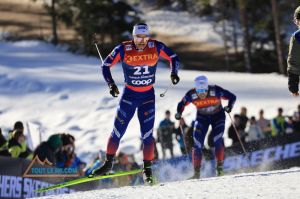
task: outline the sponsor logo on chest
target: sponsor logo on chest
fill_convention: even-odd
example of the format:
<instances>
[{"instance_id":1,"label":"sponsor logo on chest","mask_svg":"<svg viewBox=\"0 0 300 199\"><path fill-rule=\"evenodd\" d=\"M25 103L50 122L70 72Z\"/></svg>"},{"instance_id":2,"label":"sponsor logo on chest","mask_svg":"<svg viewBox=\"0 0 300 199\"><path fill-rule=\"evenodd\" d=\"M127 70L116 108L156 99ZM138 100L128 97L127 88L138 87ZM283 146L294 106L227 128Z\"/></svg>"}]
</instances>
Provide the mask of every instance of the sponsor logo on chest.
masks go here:
<instances>
[{"instance_id":1,"label":"sponsor logo on chest","mask_svg":"<svg viewBox=\"0 0 300 199\"><path fill-rule=\"evenodd\" d=\"M157 53L153 53L149 54L135 55L126 55L125 57L125 61L129 64L135 62L139 62L141 63L149 61L155 61L159 58L158 57Z\"/></svg>"},{"instance_id":2,"label":"sponsor logo on chest","mask_svg":"<svg viewBox=\"0 0 300 199\"><path fill-rule=\"evenodd\" d=\"M200 99L193 101L193 104L198 108L200 108L205 107L218 105L220 102L221 101L217 98L207 98L202 100Z\"/></svg>"}]
</instances>

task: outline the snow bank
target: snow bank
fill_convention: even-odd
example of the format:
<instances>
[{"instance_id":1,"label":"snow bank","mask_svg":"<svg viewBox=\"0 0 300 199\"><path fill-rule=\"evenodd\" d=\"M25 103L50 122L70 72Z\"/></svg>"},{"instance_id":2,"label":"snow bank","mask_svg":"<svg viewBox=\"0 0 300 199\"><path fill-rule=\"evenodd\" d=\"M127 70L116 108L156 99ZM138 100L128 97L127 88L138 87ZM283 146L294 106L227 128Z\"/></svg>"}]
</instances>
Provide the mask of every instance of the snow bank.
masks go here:
<instances>
[{"instance_id":1,"label":"snow bank","mask_svg":"<svg viewBox=\"0 0 300 199\"><path fill-rule=\"evenodd\" d=\"M299 198L300 190L298 187L300 175L300 171L299 167L294 169L284 170L278 171L236 175L220 177L208 178L200 180L191 180L174 182L152 186L125 187L113 189L107 189L73 193L68 195L48 196L43 198L53 198L74 199L97 198L138 199L142 198L145 199L149 198L164 199L173 198L171 199L194 198L199 198L212 199L221 198L226 199L239 198L246 199L261 198L265 199L268 198L272 199L276 198L287 199L294 199Z\"/></svg>"}]
</instances>

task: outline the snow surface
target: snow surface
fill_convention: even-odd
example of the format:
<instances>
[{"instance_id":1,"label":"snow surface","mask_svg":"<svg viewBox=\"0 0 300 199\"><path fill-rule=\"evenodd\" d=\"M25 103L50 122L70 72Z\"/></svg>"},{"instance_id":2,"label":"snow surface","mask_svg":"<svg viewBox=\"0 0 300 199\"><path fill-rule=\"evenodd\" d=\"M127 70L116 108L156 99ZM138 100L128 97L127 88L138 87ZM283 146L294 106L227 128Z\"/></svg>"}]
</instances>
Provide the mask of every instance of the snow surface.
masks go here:
<instances>
[{"instance_id":1,"label":"snow surface","mask_svg":"<svg viewBox=\"0 0 300 199\"><path fill-rule=\"evenodd\" d=\"M153 186L147 186L125 187L82 192L67 194L56 196L46 196L41 198L55 198L72 199L99 198L122 199L145 199L149 198L162 199L166 199L170 198L175 199L191 198L212 199L220 198L225 199L251 199L255 198L272 199L278 198L283 199L294 199L299 198L300 191L299 187L300 177L300 168L294 168L292 169L268 172L264 172L247 174L232 175L221 177L208 178L197 180L192 180L172 182Z\"/></svg>"},{"instance_id":2,"label":"snow surface","mask_svg":"<svg viewBox=\"0 0 300 199\"><path fill-rule=\"evenodd\" d=\"M12 126L18 120L39 126L42 133L42 140L46 140L49 135L59 132L67 132L75 135L78 155L86 161L90 160L97 154L99 149L106 150L106 143L113 126L114 117L119 99L111 97L106 84L102 76L98 59L69 53L62 48L38 41L22 41L18 42L0 42L0 125L5 134ZM210 83L219 85L231 91L237 95L237 101L232 114L239 112L241 106L246 106L249 112L248 116L257 115L259 109L264 108L267 119L276 116L277 107L283 107L284 113L291 115L299 103L299 98L292 98L287 89L287 78L277 74L251 74L220 72L190 71L180 70L181 82L176 86L171 87L164 98L159 97L159 93L163 92L170 84L170 72L166 65L160 63L157 73L156 86L156 114L155 129L162 118L166 109L170 109L174 115L177 104L188 90L193 87L193 79L200 74L208 76ZM142 161L142 154L139 150L140 144L139 124L136 116L134 116L120 145L121 150L130 146L135 146L137 160ZM112 74L121 91L123 86L123 75L121 66L117 65L112 70ZM190 104L183 114L189 125L195 115L195 108ZM179 148L176 144L175 154L180 154ZM231 145L231 140L225 139L226 145ZM227 120L227 128L231 121Z\"/></svg>"}]
</instances>

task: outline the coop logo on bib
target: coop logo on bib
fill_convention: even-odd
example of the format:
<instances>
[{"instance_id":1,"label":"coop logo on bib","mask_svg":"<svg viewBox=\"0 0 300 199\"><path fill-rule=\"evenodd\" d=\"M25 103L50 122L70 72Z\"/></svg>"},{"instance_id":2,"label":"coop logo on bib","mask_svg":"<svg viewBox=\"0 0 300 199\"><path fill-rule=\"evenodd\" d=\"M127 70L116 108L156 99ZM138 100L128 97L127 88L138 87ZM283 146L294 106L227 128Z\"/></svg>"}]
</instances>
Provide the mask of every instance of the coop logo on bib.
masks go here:
<instances>
[{"instance_id":1,"label":"coop logo on bib","mask_svg":"<svg viewBox=\"0 0 300 199\"><path fill-rule=\"evenodd\" d=\"M152 81L152 79L147 79L149 80L132 80L132 84L135 85L147 85L151 83Z\"/></svg>"}]
</instances>

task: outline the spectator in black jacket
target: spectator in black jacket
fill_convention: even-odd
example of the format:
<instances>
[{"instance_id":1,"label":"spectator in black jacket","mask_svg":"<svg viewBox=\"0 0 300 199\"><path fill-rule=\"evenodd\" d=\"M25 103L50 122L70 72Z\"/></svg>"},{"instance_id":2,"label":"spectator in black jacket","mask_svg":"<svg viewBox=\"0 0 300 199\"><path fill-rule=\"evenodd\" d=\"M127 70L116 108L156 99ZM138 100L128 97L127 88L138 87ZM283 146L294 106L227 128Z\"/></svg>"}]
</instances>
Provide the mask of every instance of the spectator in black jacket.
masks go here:
<instances>
[{"instance_id":1,"label":"spectator in black jacket","mask_svg":"<svg viewBox=\"0 0 300 199\"><path fill-rule=\"evenodd\" d=\"M56 151L57 153L62 145L62 143L61 138L59 134L53 134L55 135L51 135L46 142L42 142L35 150L34 152L34 156L38 156L38 158L42 161L44 161L46 159L52 163L54 165L56 165Z\"/></svg>"},{"instance_id":2,"label":"spectator in black jacket","mask_svg":"<svg viewBox=\"0 0 300 199\"><path fill-rule=\"evenodd\" d=\"M234 144L239 143L239 140L237 136L237 133L239 134L240 138L241 138L242 142L245 142L245 134L242 127L240 123L240 115L236 115L238 114L234 115L234 119L233 120L235 121L233 121L236 128L237 128L237 132L236 134L235 130L233 125L232 123L228 130L228 137L232 139L232 145L236 145Z\"/></svg>"},{"instance_id":3,"label":"spectator in black jacket","mask_svg":"<svg viewBox=\"0 0 300 199\"><path fill-rule=\"evenodd\" d=\"M247 116L247 108L245 107L241 107L241 111L239 116L240 118L240 125L239 125L242 131L245 132L246 127L249 119Z\"/></svg>"},{"instance_id":4,"label":"spectator in black jacket","mask_svg":"<svg viewBox=\"0 0 300 199\"><path fill-rule=\"evenodd\" d=\"M8 140L9 140L13 137L13 133L15 130L19 130L18 131L23 133L24 135L24 126L22 122L20 121L18 121L14 123L14 126L12 131L11 129L8 133Z\"/></svg>"},{"instance_id":5,"label":"spectator in black jacket","mask_svg":"<svg viewBox=\"0 0 300 199\"><path fill-rule=\"evenodd\" d=\"M8 150L8 143L4 136L2 135L2 131L0 127L0 156L11 156Z\"/></svg>"}]
</instances>

